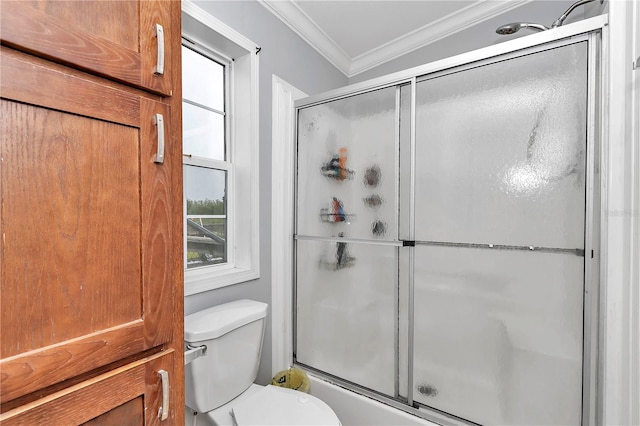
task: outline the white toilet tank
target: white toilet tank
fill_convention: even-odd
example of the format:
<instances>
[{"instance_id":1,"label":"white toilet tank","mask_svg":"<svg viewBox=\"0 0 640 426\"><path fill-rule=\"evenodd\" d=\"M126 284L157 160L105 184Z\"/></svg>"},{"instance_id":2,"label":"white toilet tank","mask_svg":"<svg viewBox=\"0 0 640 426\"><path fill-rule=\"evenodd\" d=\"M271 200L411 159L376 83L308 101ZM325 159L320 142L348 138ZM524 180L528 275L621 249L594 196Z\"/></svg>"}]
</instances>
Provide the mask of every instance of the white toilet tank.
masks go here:
<instances>
[{"instance_id":1,"label":"white toilet tank","mask_svg":"<svg viewBox=\"0 0 640 426\"><path fill-rule=\"evenodd\" d=\"M246 390L256 379L260 358L268 304L249 300L240 300L209 308L186 316L184 323L186 345L190 347L207 346L205 354L185 366L185 402L188 407L201 413L210 411L228 402Z\"/></svg>"}]
</instances>

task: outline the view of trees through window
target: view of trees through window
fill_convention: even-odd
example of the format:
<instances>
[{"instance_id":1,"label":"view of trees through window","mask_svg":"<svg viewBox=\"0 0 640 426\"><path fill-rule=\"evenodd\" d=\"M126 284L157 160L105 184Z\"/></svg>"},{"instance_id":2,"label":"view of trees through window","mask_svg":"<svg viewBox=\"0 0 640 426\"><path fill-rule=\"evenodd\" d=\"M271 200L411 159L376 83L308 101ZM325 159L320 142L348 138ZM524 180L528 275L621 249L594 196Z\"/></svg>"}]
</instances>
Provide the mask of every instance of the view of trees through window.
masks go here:
<instances>
[{"instance_id":1,"label":"view of trees through window","mask_svg":"<svg viewBox=\"0 0 640 426\"><path fill-rule=\"evenodd\" d=\"M187 267L202 266L223 262L225 258L226 226L225 203L224 196L222 200L212 200L208 199L200 200L195 200L187 199Z\"/></svg>"}]
</instances>

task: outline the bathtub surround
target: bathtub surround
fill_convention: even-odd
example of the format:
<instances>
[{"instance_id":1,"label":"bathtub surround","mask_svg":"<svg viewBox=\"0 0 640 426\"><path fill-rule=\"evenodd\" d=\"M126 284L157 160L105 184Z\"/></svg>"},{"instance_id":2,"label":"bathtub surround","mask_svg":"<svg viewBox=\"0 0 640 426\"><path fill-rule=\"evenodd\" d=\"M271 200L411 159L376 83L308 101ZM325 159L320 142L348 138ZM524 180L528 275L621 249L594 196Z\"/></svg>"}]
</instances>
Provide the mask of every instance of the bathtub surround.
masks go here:
<instances>
[{"instance_id":1,"label":"bathtub surround","mask_svg":"<svg viewBox=\"0 0 640 426\"><path fill-rule=\"evenodd\" d=\"M343 425L356 426L387 426L392 425L415 426L436 426L436 423L408 414L393 407L379 402L366 396L358 394L349 390L314 376L310 376L311 386L311 394L323 400L333 409Z\"/></svg>"}]
</instances>

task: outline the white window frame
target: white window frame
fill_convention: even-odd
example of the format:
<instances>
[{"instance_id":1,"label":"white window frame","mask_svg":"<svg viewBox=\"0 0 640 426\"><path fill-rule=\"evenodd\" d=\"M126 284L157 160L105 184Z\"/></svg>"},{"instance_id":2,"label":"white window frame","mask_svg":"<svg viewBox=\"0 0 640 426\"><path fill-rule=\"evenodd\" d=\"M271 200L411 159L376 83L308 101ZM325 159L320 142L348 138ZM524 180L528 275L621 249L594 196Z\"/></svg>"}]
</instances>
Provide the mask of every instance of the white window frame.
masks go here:
<instances>
[{"instance_id":1,"label":"white window frame","mask_svg":"<svg viewBox=\"0 0 640 426\"><path fill-rule=\"evenodd\" d=\"M234 229L235 212L233 199L228 195L233 194L233 164L230 157L230 132L231 124L229 111L231 110L230 103L230 78L233 73L233 60L218 53L205 46L183 37L183 45L187 48L222 66L223 68L224 95L222 111L220 111L224 117L224 151L226 155L224 160L191 156L189 152L183 152L183 166L193 166L226 172L225 193L225 212L224 216L214 215L197 215L201 218L225 217L226 230L225 235L225 249L226 261L219 264L200 267L210 273L213 268L224 270L235 264L235 251L228 249L234 246L234 233L227 230ZM183 210L188 219L186 201L186 197L183 197ZM184 256L186 261L188 245L185 237L184 242ZM185 275L188 270L190 275L199 275L190 273L198 269L185 269ZM184 235L187 236L187 228L185 220ZM200 106L196 103L187 102L194 106Z\"/></svg>"},{"instance_id":2,"label":"white window frame","mask_svg":"<svg viewBox=\"0 0 640 426\"><path fill-rule=\"evenodd\" d=\"M230 167L224 162L216 169L227 170L227 263L190 269L184 266L185 296L191 295L259 278L259 214L258 97L258 58L256 44L189 1L182 0L183 37L223 57L229 57L226 91L229 98L226 122L226 157ZM198 165L198 160L194 158L183 161L183 165ZM210 161L206 166L211 167Z\"/></svg>"}]
</instances>

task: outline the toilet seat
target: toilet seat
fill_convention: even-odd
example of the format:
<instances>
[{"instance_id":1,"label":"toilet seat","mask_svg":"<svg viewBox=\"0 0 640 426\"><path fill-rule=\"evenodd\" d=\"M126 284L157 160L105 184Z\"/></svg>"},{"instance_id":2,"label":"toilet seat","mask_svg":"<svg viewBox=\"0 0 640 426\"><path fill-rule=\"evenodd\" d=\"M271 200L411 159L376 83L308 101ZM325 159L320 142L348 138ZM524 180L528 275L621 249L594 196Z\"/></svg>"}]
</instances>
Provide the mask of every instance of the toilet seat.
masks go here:
<instances>
[{"instance_id":1,"label":"toilet seat","mask_svg":"<svg viewBox=\"0 0 640 426\"><path fill-rule=\"evenodd\" d=\"M339 426L340 423L336 415L328 405L314 396L294 390L269 385L240 402L232 408L232 415L237 426L254 425L324 425Z\"/></svg>"}]
</instances>

